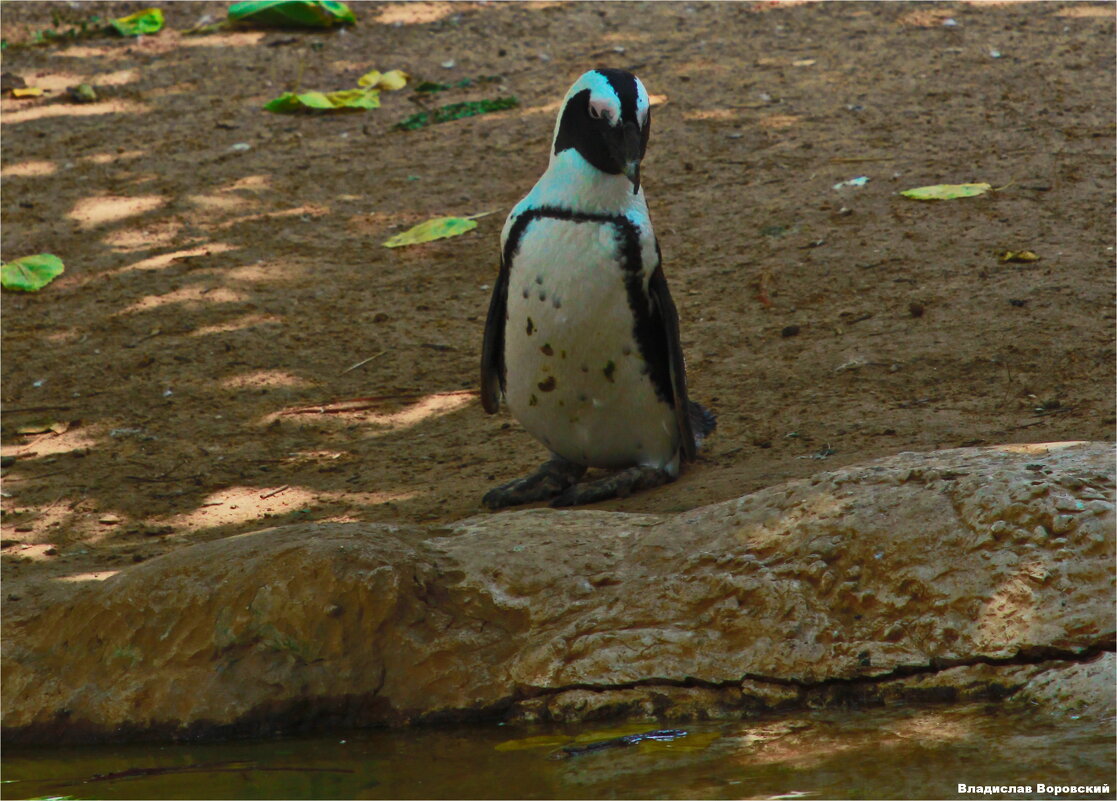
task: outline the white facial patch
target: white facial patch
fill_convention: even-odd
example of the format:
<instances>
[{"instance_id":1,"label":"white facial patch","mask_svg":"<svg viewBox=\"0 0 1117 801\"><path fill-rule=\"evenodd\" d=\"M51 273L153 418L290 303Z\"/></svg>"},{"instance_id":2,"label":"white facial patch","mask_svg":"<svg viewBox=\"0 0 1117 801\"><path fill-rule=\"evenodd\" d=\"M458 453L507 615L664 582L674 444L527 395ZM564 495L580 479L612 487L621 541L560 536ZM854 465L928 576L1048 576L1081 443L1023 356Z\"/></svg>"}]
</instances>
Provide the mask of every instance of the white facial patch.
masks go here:
<instances>
[{"instance_id":1,"label":"white facial patch","mask_svg":"<svg viewBox=\"0 0 1117 801\"><path fill-rule=\"evenodd\" d=\"M642 82L637 77L636 81L637 97L637 118L639 126L643 128L646 123L650 106L650 101L649 96Z\"/></svg>"},{"instance_id":2,"label":"white facial patch","mask_svg":"<svg viewBox=\"0 0 1117 801\"><path fill-rule=\"evenodd\" d=\"M619 117L619 113L618 102L614 96L611 100L608 98L594 98L592 95L589 101L589 115L594 119L606 119L611 125L615 125Z\"/></svg>"}]
</instances>

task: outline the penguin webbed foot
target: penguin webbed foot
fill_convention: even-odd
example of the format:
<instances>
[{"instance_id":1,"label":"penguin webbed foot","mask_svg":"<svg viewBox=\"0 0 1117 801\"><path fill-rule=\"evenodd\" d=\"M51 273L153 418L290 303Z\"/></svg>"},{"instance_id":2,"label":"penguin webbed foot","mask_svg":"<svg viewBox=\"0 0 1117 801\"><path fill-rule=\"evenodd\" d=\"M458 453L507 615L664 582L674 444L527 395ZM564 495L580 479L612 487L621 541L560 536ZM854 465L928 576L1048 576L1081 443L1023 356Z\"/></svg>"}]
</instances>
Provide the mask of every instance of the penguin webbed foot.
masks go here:
<instances>
[{"instance_id":1,"label":"penguin webbed foot","mask_svg":"<svg viewBox=\"0 0 1117 801\"><path fill-rule=\"evenodd\" d=\"M492 510L550 499L563 493L578 481L586 471L586 467L569 461L558 456L554 456L531 474L496 487L485 494L482 500L483 505Z\"/></svg>"},{"instance_id":2,"label":"penguin webbed foot","mask_svg":"<svg viewBox=\"0 0 1117 801\"><path fill-rule=\"evenodd\" d=\"M644 466L634 466L598 480L573 484L552 500L551 507L562 507L583 505L620 497L626 497L635 492L654 488L673 481L674 477L664 469Z\"/></svg>"}]
</instances>

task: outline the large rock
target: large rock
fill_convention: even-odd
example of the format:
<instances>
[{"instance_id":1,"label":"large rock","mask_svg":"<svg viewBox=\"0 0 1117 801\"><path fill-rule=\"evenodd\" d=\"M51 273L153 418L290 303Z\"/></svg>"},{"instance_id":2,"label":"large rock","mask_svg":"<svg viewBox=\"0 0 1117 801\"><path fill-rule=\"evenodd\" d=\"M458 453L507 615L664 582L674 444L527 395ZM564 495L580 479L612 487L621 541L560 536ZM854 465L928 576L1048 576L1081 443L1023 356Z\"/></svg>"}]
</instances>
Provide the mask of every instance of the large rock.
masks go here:
<instances>
[{"instance_id":1,"label":"large rock","mask_svg":"<svg viewBox=\"0 0 1117 801\"><path fill-rule=\"evenodd\" d=\"M392 723L497 714L519 719L573 719L617 715L678 718L729 715L831 700L1002 696L1033 686L1035 698L1051 697L1050 676L1114 647L1114 480L1111 444L1061 443L906 454L781 485L731 501L673 516L542 510L479 516L440 529L363 524L296 525L194 546L131 568L105 581L78 584L65 602L3 628L3 728L8 741L140 736L174 737L295 731L311 726ZM1112 658L1072 674L1093 689L1114 679Z\"/></svg>"}]
</instances>

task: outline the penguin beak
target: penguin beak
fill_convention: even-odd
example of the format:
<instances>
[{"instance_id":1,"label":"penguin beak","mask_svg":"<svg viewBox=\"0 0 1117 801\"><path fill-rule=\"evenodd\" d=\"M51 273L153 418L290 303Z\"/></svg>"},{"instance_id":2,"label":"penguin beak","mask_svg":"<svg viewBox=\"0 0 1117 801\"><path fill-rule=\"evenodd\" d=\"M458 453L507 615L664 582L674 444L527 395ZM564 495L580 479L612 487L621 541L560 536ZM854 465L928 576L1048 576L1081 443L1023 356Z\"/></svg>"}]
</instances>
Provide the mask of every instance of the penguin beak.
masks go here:
<instances>
[{"instance_id":1,"label":"penguin beak","mask_svg":"<svg viewBox=\"0 0 1117 801\"><path fill-rule=\"evenodd\" d=\"M625 122L622 127L611 132L608 141L611 154L614 160L621 168L622 173L628 178L633 185L633 194L638 193L640 186L640 167L642 138L639 129L635 123Z\"/></svg>"}]
</instances>

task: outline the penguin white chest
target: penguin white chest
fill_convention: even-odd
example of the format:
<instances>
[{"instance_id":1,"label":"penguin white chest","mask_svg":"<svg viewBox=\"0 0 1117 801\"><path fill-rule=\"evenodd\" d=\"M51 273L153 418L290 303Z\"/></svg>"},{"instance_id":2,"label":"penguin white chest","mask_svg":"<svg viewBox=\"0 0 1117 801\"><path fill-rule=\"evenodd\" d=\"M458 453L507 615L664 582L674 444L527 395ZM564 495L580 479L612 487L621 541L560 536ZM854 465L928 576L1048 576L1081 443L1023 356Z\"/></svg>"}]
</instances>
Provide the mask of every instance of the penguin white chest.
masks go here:
<instances>
[{"instance_id":1,"label":"penguin white chest","mask_svg":"<svg viewBox=\"0 0 1117 801\"><path fill-rule=\"evenodd\" d=\"M626 282L637 280L646 291L646 273L630 276L626 262L622 236L615 224L601 221L576 221L543 217L530 222L510 263L505 333L506 401L512 413L531 434L565 459L590 466L616 468L639 464L677 471L678 434L672 406L657 394L635 334L634 302L647 302L645 291L634 297Z\"/></svg>"}]
</instances>

